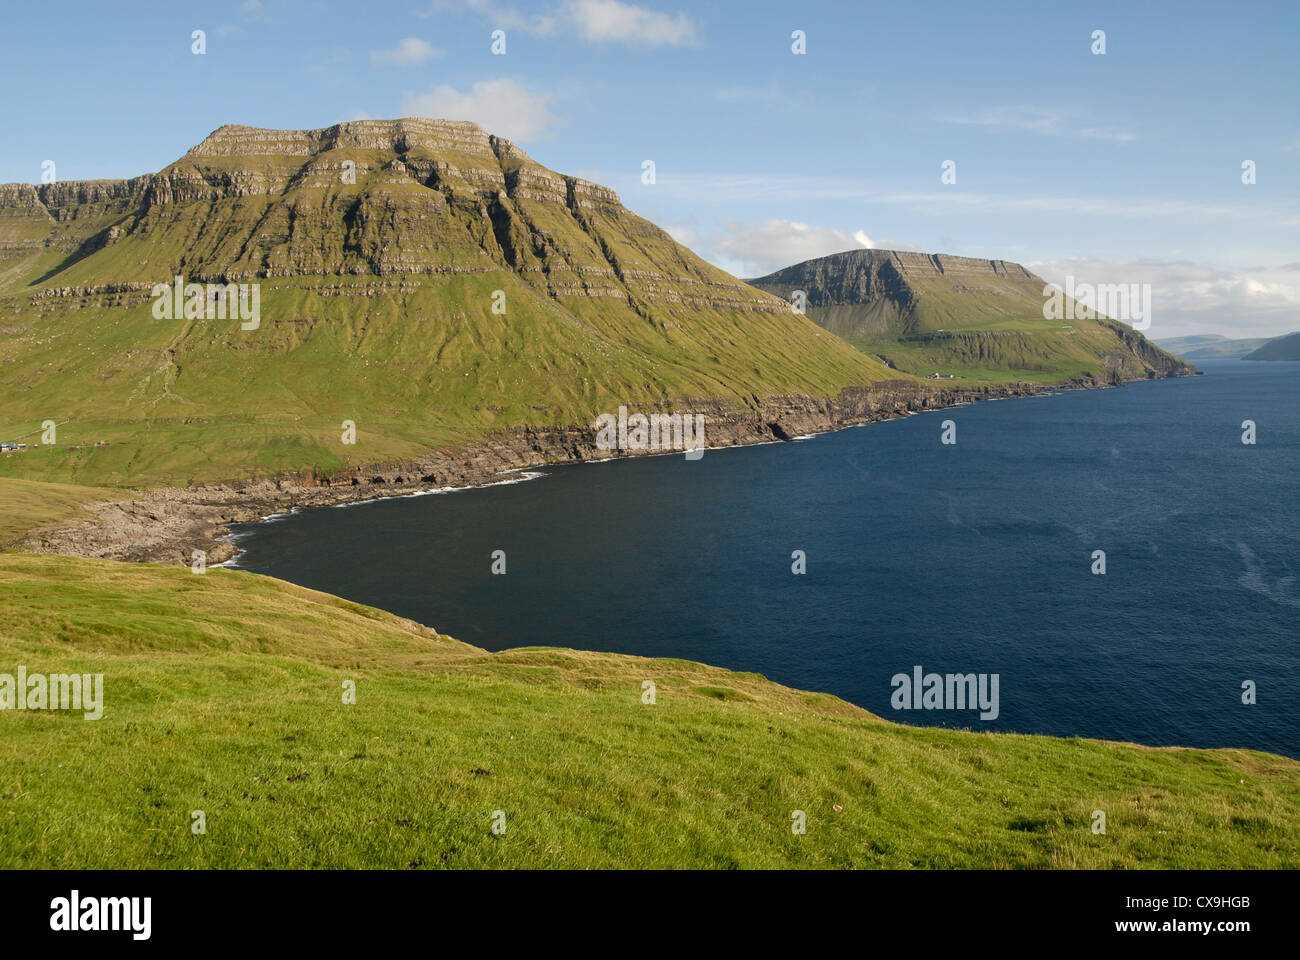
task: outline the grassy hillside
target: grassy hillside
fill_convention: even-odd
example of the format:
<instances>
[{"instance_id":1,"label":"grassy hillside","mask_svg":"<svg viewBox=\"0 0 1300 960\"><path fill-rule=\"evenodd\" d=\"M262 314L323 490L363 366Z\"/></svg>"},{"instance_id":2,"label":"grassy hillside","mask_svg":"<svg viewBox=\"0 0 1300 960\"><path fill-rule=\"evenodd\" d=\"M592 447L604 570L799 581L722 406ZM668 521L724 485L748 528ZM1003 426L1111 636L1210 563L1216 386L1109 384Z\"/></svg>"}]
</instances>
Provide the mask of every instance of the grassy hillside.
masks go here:
<instances>
[{"instance_id":1,"label":"grassy hillside","mask_svg":"<svg viewBox=\"0 0 1300 960\"><path fill-rule=\"evenodd\" d=\"M0 440L37 434L46 419L58 423L58 443L0 460L0 476L94 484L179 484L395 460L513 426L585 424L620 405L679 405L715 397L741 408L773 395L835 396L842 388L899 377L778 302L706 263L621 205L613 191L542 168L514 146L467 122L358 121L312 132L223 127L161 173L130 180L0 188ZM188 281L260 284L261 326L245 331L237 319L157 319L151 289L179 274ZM343 420L356 423L357 444L341 443Z\"/></svg>"},{"instance_id":2,"label":"grassy hillside","mask_svg":"<svg viewBox=\"0 0 1300 960\"><path fill-rule=\"evenodd\" d=\"M83 508L86 504L114 499L121 496L121 490L0 478L0 547L17 543L33 530L56 524L75 517L90 516Z\"/></svg>"},{"instance_id":3,"label":"grassy hillside","mask_svg":"<svg viewBox=\"0 0 1300 960\"><path fill-rule=\"evenodd\" d=\"M1078 378L1109 382L1189 373L1191 366L1157 348L1131 327L1106 318L1050 320L1043 318L1045 281L1020 265L1004 261L881 250L856 250L799 263L749 283L788 301L796 290L805 291L807 316L868 354L883 359L898 370L921 376L950 375L968 383L1030 382L1053 383Z\"/></svg>"},{"instance_id":4,"label":"grassy hillside","mask_svg":"<svg viewBox=\"0 0 1300 960\"><path fill-rule=\"evenodd\" d=\"M1072 739L970 733L894 725L836 699L693 663L549 649L486 653L380 611L250 574L0 553L1 671L104 673L104 717L92 722L70 712L0 711L0 866L85 867L924 867L1295 867L1300 863L1300 763L1258 752L1156 749ZM191 812L206 813L206 835L191 834ZM795 809L807 813L806 835L790 831ZM1096 809L1108 815L1105 836L1089 829ZM344 680L356 681L356 704L341 703ZM645 679L658 685L654 705L641 702ZM506 833L491 832L497 810L505 813Z\"/></svg>"}]
</instances>

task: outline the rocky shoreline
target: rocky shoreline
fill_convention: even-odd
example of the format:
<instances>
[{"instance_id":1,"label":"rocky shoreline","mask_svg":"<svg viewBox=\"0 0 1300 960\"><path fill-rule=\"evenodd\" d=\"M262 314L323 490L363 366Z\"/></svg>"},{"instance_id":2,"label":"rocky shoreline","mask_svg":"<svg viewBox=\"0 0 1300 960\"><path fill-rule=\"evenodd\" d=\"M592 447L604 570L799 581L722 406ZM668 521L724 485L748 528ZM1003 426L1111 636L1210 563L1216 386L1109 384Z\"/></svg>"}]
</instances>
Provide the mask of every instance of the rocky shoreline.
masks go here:
<instances>
[{"instance_id":1,"label":"rocky shoreline","mask_svg":"<svg viewBox=\"0 0 1300 960\"><path fill-rule=\"evenodd\" d=\"M455 487L481 486L501 481L503 473L523 468L641 454L599 450L594 426L571 427L525 427L499 432L464 448L432 451L420 459L355 468L329 475L297 474L260 479L130 492L121 499L86 505L93 518L74 520L30 535L21 545L22 550L127 561L190 564L193 551L204 551L208 565L229 561L238 551L229 540L229 524L251 522L298 507L325 506ZM676 408L706 415L708 449L777 441L994 398L1037 396L1062 390L1116 386L1123 382L1087 379L1051 385L1013 384L962 390L903 380L845 389L835 399L798 396L769 397L744 407L716 399L683 401Z\"/></svg>"}]
</instances>

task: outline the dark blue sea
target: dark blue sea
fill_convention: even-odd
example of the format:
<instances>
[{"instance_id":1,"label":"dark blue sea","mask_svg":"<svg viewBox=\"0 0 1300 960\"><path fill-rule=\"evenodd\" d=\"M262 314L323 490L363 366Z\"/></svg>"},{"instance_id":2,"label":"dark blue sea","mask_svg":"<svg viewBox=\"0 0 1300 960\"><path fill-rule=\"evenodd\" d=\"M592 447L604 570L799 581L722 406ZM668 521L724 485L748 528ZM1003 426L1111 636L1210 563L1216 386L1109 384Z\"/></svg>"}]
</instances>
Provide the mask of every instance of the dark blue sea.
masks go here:
<instances>
[{"instance_id":1,"label":"dark blue sea","mask_svg":"<svg viewBox=\"0 0 1300 960\"><path fill-rule=\"evenodd\" d=\"M484 648L550 645L689 659L761 674L786 685L834 694L901 722L1210 747L1250 747L1300 756L1300 363L1202 362L1204 376L969 405L785 443L711 451L695 462L678 455L543 468L539 478L508 485L318 509L239 529L239 566L392 611ZM896 710L892 677L924 672L999 675L999 716L987 721L970 709ZM941 444L941 422L955 421L957 443ZM491 573L495 550L505 550L506 574ZM1256 423L1256 444L1242 444L1244 420ZM806 554L806 574L791 573L795 550ZM1096 550L1105 551L1106 573L1092 573ZM1254 685L1255 704L1242 703L1246 681Z\"/></svg>"}]
</instances>

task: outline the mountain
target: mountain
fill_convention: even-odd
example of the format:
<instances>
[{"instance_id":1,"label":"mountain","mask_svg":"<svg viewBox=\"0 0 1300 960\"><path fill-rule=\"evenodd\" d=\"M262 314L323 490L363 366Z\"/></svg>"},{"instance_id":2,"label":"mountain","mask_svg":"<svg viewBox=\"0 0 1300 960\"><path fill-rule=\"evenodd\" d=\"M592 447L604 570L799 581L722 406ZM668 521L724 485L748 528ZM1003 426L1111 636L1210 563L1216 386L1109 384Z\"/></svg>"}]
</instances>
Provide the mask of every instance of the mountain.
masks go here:
<instances>
[{"instance_id":1,"label":"mountain","mask_svg":"<svg viewBox=\"0 0 1300 960\"><path fill-rule=\"evenodd\" d=\"M1243 357L1243 359L1257 361L1293 361L1300 360L1300 331L1270 340L1265 343L1257 349Z\"/></svg>"},{"instance_id":2,"label":"mountain","mask_svg":"<svg viewBox=\"0 0 1300 960\"><path fill-rule=\"evenodd\" d=\"M1198 335L1155 341L1160 348L1170 353L1187 360L1241 358L1269 342L1270 338L1230 339L1224 336L1212 334L1210 335Z\"/></svg>"},{"instance_id":3,"label":"mountain","mask_svg":"<svg viewBox=\"0 0 1300 960\"><path fill-rule=\"evenodd\" d=\"M757 417L774 403L828 405L846 389L911 380L835 338L779 301L708 264L654 225L626 210L613 190L541 167L513 144L466 122L406 119L359 121L299 132L223 126L163 171L126 180L0 185L0 439L34 438L48 419L58 424L57 445L2 458L0 473L83 483L195 482L394 460L528 426L582 425L619 407L689 407L701 401ZM255 283L261 319L254 330L233 319L157 315L157 289L178 275L187 283ZM344 420L356 423L356 445L341 443Z\"/></svg>"},{"instance_id":4,"label":"mountain","mask_svg":"<svg viewBox=\"0 0 1300 960\"><path fill-rule=\"evenodd\" d=\"M789 301L797 289L805 292L807 317L899 370L925 376L937 373L977 381L1023 380L1049 382L1077 378L1105 383L1192 373L1191 365L1166 354L1129 326L1105 318L1086 320L1049 320L1044 318L1044 280L1018 264L1005 261L862 248L807 261L747 282Z\"/></svg>"}]
</instances>

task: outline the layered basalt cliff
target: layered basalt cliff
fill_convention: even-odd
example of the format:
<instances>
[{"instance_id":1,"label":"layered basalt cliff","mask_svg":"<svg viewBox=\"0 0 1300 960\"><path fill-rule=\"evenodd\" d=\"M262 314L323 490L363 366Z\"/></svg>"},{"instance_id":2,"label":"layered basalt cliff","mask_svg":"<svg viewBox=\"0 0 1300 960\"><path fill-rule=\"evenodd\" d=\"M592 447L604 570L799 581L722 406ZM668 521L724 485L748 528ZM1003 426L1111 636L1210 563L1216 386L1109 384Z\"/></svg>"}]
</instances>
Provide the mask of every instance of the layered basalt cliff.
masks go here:
<instances>
[{"instance_id":1,"label":"layered basalt cliff","mask_svg":"<svg viewBox=\"0 0 1300 960\"><path fill-rule=\"evenodd\" d=\"M235 281L309 276L474 273L505 266L553 296L616 297L635 305L671 304L780 314L787 309L684 251L662 230L630 213L611 189L545 169L515 145L468 122L403 118L395 121L354 121L319 130L277 131L234 125L221 127L162 172L129 180L0 186L0 256L13 257L50 247L84 256L111 242L147 239L195 279ZM114 263L116 273L157 275L152 257L140 264ZM64 221L79 221L82 229L59 229Z\"/></svg>"}]
</instances>

